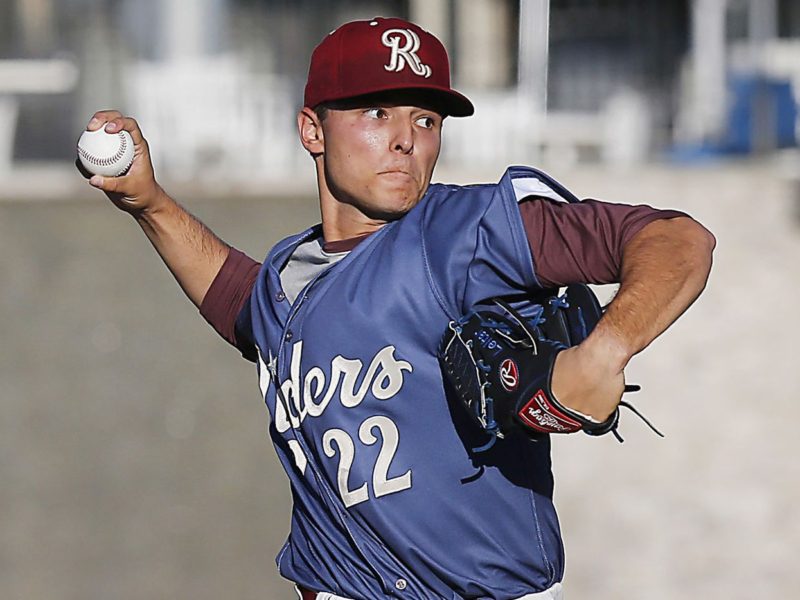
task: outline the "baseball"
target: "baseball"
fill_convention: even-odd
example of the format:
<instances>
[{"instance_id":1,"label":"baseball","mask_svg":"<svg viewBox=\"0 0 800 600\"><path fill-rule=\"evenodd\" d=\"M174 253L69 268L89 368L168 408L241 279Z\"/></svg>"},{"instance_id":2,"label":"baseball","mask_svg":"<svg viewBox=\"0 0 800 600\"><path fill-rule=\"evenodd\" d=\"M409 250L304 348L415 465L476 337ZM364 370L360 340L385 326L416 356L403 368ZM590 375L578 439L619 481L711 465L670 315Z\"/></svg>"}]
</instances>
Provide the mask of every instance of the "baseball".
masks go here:
<instances>
[{"instance_id":1,"label":"baseball","mask_svg":"<svg viewBox=\"0 0 800 600\"><path fill-rule=\"evenodd\" d=\"M129 133L123 130L116 133L109 133L103 128L95 131L84 131L77 142L77 151L79 159L85 169L91 173L97 175L117 177L125 173L132 164L134 156L134 146L133 141Z\"/></svg>"}]
</instances>

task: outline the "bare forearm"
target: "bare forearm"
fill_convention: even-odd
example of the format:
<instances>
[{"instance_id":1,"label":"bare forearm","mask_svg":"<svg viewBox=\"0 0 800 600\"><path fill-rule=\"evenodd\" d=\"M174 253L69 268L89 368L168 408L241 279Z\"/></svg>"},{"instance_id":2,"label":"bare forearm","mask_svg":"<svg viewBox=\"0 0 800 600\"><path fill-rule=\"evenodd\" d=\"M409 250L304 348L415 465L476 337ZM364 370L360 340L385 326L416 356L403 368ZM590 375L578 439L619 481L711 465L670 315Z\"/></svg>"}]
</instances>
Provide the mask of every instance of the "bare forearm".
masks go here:
<instances>
[{"instance_id":1,"label":"bare forearm","mask_svg":"<svg viewBox=\"0 0 800 600\"><path fill-rule=\"evenodd\" d=\"M148 145L135 119L123 116L118 110L97 111L87 125L87 130L94 131L104 128L106 133L113 134L123 130L128 131L134 143L134 159L125 175L114 177L93 175L80 169L80 163L76 165L92 186L102 190L117 208L132 215L139 224L186 294L196 306L200 306L210 286L228 255L229 247L200 222L166 194L156 181Z\"/></svg>"},{"instance_id":2,"label":"bare forearm","mask_svg":"<svg viewBox=\"0 0 800 600\"><path fill-rule=\"evenodd\" d=\"M715 243L714 237L697 222L685 217L656 221L649 224L628 243L624 250L619 291L592 336L591 344L600 346L623 368L630 358L645 348L680 316L696 299L705 287L712 263L712 253Z\"/></svg>"},{"instance_id":3,"label":"bare forearm","mask_svg":"<svg viewBox=\"0 0 800 600\"><path fill-rule=\"evenodd\" d=\"M136 220L183 290L192 302L199 307L211 284L228 256L229 247L201 222L163 192L164 198L157 204L157 208L133 214Z\"/></svg>"},{"instance_id":4,"label":"bare forearm","mask_svg":"<svg viewBox=\"0 0 800 600\"><path fill-rule=\"evenodd\" d=\"M686 217L654 221L648 224L627 243L623 251L619 291L588 338L578 345L560 352L556 360L552 383L554 393L566 405L601 422L617 407L624 389L624 369L630 359L646 347L690 306L703 290L710 272L714 238L704 227Z\"/></svg>"}]
</instances>

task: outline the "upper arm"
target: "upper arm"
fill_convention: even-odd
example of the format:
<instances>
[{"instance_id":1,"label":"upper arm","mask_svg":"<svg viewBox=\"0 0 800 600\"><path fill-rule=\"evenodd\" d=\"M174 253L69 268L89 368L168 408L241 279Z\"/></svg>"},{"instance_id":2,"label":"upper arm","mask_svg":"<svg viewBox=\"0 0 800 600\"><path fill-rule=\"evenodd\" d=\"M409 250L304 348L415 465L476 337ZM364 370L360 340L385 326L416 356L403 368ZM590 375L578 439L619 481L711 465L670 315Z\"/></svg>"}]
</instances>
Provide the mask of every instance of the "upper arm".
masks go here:
<instances>
[{"instance_id":1,"label":"upper arm","mask_svg":"<svg viewBox=\"0 0 800 600\"><path fill-rule=\"evenodd\" d=\"M579 282L601 284L619 282L624 248L630 240L648 224L654 221L686 216L678 211L656 209L646 205L629 205L590 200L574 203L558 202L542 198L529 198L519 205L537 277L544 287L557 287Z\"/></svg>"}]
</instances>

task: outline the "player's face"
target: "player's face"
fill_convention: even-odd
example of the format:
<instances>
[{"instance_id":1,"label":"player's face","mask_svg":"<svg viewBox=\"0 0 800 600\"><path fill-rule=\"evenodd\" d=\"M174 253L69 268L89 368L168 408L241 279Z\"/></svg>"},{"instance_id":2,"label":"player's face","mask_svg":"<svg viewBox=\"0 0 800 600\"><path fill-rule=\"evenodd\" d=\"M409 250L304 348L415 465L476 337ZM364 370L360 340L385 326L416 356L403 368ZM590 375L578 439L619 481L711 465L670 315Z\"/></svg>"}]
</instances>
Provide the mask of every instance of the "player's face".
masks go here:
<instances>
[{"instance_id":1,"label":"player's face","mask_svg":"<svg viewBox=\"0 0 800 600\"><path fill-rule=\"evenodd\" d=\"M329 110L321 124L324 142L322 161L326 183L331 195L337 200L354 208L371 220L391 221L405 214L419 202L427 189L440 151L443 116L430 108L385 101L371 105Z\"/></svg>"}]
</instances>

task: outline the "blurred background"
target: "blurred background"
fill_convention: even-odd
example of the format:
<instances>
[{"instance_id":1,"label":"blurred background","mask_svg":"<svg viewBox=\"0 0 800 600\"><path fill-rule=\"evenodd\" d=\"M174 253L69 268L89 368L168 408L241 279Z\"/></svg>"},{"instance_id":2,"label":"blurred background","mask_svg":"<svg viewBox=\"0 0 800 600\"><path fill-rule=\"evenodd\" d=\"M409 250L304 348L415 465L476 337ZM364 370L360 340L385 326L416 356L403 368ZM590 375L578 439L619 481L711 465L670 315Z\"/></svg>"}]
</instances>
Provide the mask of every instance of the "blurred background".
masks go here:
<instances>
[{"instance_id":1,"label":"blurred background","mask_svg":"<svg viewBox=\"0 0 800 600\"><path fill-rule=\"evenodd\" d=\"M281 237L318 221L312 165L296 140L294 116L300 106L308 59L318 40L344 21L381 15L411 18L439 36L450 50L455 86L475 101L475 117L446 120L443 151L434 180L459 183L497 180L508 163L532 164L548 171L580 196L684 209L709 227L719 240L708 290L680 321L629 366L628 379L644 386L634 401L668 436L661 441L623 412L623 443L577 435L554 440L556 497L567 547L567 599L791 598L800 586L795 562L800 546L800 472L795 424L800 417L800 372L795 344L800 324L794 301L800 291L800 159L797 142L800 77L800 0L81 0L0 0L0 599L292 598L291 586L277 575L273 560L288 530L289 490L266 435L267 421L254 370L204 324L131 220L117 211L74 171L75 142L94 110L115 107L137 118L150 144L160 182L228 242L259 258Z\"/></svg>"}]
</instances>

